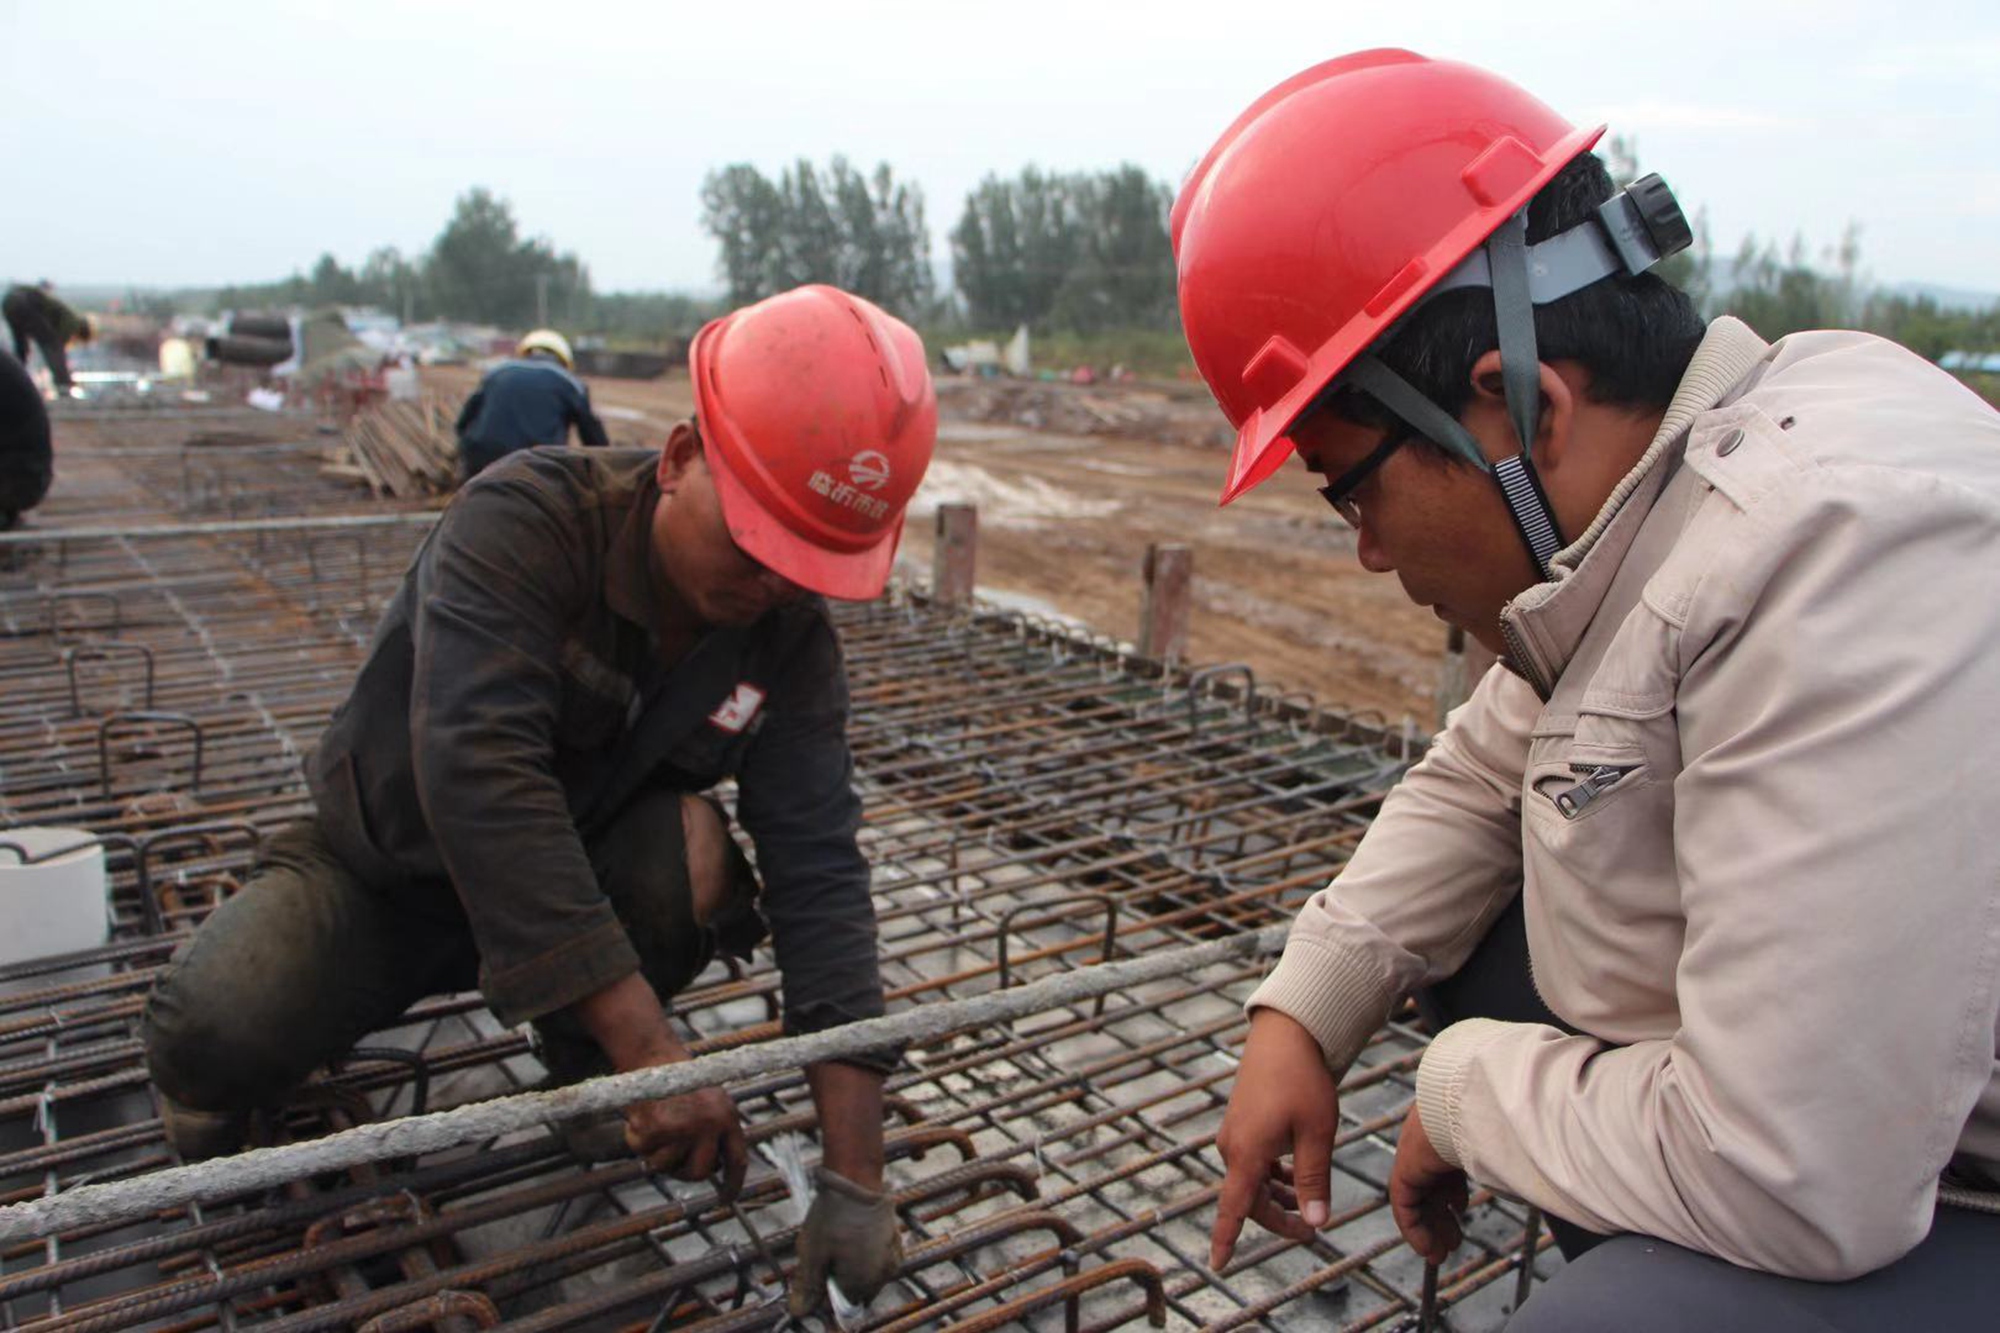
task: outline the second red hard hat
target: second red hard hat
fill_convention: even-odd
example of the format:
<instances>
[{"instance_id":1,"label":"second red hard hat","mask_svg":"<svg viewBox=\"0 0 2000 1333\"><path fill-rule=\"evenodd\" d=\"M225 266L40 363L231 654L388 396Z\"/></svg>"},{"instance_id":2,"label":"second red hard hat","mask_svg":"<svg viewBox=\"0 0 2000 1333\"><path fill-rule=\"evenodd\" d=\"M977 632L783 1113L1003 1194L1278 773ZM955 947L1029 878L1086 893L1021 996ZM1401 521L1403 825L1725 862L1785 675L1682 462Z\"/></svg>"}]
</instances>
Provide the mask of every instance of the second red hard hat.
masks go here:
<instances>
[{"instance_id":1,"label":"second red hard hat","mask_svg":"<svg viewBox=\"0 0 2000 1333\"><path fill-rule=\"evenodd\" d=\"M748 555L803 588L838 598L863 599L880 594L894 559L906 506L925 473L935 447L938 408L921 341L912 328L861 298L826 285L809 284L714 319L697 334L690 350L690 372L706 457L731 536Z\"/></svg>"}]
</instances>

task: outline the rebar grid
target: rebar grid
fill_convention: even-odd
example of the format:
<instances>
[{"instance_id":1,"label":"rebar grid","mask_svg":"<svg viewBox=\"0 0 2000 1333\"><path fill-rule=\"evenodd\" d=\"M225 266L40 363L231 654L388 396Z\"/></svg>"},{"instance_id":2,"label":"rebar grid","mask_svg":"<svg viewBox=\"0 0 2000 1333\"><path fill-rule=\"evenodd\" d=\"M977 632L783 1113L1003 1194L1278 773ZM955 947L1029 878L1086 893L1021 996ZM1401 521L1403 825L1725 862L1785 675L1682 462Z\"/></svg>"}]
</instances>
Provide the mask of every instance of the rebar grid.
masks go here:
<instances>
[{"instance_id":1,"label":"rebar grid","mask_svg":"<svg viewBox=\"0 0 2000 1333\"><path fill-rule=\"evenodd\" d=\"M1412 754L1409 739L1291 698L1262 697L1244 668L1166 675L1106 642L1017 615L944 610L905 590L839 614L852 680L856 753L891 1006L970 996L1069 967L1284 921L1345 857ZM247 876L260 837L307 809L296 762L350 682L375 617L419 539L416 530L357 539L291 533L92 542L14 562L0 584L0 826L60 822L103 836L113 883L110 943L80 954L0 968L0 1204L172 1164L134 1033L146 990L176 943ZM891 1166L909 1262L870 1310L870 1328L969 1327L1381 1327L1414 1318L1424 1275L1389 1221L1383 1187L1425 1038L1398 1020L1380 1032L1344 1083L1332 1223L1310 1247L1251 1232L1227 1272L1208 1270L1206 1233L1221 1175L1214 1143L1260 964L1225 966L915 1048L891 1083ZM583 1169L545 1134L295 1184L273 1194L49 1237L0 1250L0 1319L47 1328L773 1328L796 1225L775 1173L757 1166L737 1207L629 1163ZM257 1122L271 1142L520 1089L541 1073L525 1042L469 995L428 1000ZM63 423L63 486L37 518L44 527L195 518L173 480L187 435L253 424L145 419ZM1514 1205L1482 1197L1439 1287L1446 1328L1496 1327L1543 1236ZM709 973L675 1003L701 1051L776 1034L779 978L764 953L751 968ZM235 442L221 493L271 497L261 515L333 511L353 495L304 477L286 451ZM755 1142L815 1124L800 1074L733 1087Z\"/></svg>"}]
</instances>

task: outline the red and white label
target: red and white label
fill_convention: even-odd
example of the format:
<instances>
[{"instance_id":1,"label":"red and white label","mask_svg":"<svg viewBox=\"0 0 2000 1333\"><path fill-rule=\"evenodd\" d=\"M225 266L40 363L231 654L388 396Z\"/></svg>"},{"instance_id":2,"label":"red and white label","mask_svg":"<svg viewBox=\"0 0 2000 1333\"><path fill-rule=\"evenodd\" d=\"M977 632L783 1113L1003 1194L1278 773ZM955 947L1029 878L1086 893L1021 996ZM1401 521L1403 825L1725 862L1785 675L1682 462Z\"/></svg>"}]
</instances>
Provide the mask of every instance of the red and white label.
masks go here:
<instances>
[{"instance_id":1,"label":"red and white label","mask_svg":"<svg viewBox=\"0 0 2000 1333\"><path fill-rule=\"evenodd\" d=\"M722 730L733 734L742 732L755 717L766 696L763 690L747 681L737 685L732 693L707 719L711 724Z\"/></svg>"}]
</instances>

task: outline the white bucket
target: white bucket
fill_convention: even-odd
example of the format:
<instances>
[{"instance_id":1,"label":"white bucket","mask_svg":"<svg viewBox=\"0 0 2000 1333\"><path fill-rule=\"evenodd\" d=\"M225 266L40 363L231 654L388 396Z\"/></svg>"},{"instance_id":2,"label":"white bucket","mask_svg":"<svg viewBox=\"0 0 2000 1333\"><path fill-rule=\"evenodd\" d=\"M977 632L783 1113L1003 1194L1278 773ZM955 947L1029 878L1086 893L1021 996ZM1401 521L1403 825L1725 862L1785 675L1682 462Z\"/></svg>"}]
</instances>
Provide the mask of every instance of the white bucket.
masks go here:
<instances>
[{"instance_id":1,"label":"white bucket","mask_svg":"<svg viewBox=\"0 0 2000 1333\"><path fill-rule=\"evenodd\" d=\"M0 830L0 966L98 947L108 939L107 887L104 848L87 830L46 827L25 827Z\"/></svg>"}]
</instances>

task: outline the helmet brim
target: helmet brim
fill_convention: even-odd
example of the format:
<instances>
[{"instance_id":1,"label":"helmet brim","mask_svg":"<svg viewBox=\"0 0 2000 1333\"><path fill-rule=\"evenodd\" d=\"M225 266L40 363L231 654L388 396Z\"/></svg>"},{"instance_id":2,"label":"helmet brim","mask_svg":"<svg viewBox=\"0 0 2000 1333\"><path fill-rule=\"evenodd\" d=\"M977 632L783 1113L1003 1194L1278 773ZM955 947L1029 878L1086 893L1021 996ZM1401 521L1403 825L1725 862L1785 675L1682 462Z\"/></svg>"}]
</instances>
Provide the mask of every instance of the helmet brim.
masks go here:
<instances>
[{"instance_id":1,"label":"helmet brim","mask_svg":"<svg viewBox=\"0 0 2000 1333\"><path fill-rule=\"evenodd\" d=\"M731 538L744 552L775 573L809 591L840 600L863 601L878 597L884 589L898 548L903 525L901 517L876 543L855 551L834 551L803 539L761 505L728 466L719 449L705 449L704 455Z\"/></svg>"}]
</instances>

